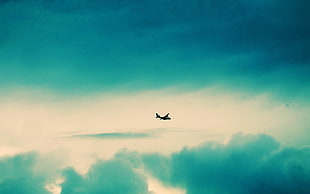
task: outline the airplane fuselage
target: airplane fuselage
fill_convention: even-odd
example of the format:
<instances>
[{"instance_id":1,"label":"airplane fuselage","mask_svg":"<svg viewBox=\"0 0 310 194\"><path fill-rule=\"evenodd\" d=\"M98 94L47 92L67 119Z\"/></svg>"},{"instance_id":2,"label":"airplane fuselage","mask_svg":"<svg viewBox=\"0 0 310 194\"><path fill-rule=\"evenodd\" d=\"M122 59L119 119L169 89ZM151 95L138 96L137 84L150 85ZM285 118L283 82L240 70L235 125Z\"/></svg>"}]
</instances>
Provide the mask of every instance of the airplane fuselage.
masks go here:
<instances>
[{"instance_id":1,"label":"airplane fuselage","mask_svg":"<svg viewBox=\"0 0 310 194\"><path fill-rule=\"evenodd\" d=\"M157 112L156 114L156 118L159 118L161 120L171 120L170 116L169 118L169 113L164 116L163 117L158 114Z\"/></svg>"},{"instance_id":2,"label":"airplane fuselage","mask_svg":"<svg viewBox=\"0 0 310 194\"><path fill-rule=\"evenodd\" d=\"M162 120L171 120L171 118L169 117L159 117L161 121Z\"/></svg>"}]
</instances>

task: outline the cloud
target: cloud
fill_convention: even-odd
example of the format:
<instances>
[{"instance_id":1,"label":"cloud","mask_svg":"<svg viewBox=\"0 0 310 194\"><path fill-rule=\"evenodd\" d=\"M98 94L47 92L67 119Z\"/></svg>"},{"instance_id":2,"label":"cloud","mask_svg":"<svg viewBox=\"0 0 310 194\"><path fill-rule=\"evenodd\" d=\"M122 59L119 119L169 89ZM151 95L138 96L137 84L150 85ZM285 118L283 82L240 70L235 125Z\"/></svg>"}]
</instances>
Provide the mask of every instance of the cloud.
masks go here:
<instances>
[{"instance_id":1,"label":"cloud","mask_svg":"<svg viewBox=\"0 0 310 194\"><path fill-rule=\"evenodd\" d=\"M20 154L10 157L4 157L0 158L0 193L37 194L41 194L58 193L59 190L63 194L86 194L90 193L95 194L99 193L128 194L144 194L149 193L145 176L137 170L135 165L129 161L129 156L125 159L119 159L115 158L103 161L100 160L91 166L87 174L81 175L75 171L71 166L61 170L61 175L59 174L60 170L46 164L50 164L50 162L36 152L30 152L28 153ZM60 178L61 176L63 179L62 183L58 183ZM55 155L51 155L50 156L55 157Z\"/></svg>"},{"instance_id":2,"label":"cloud","mask_svg":"<svg viewBox=\"0 0 310 194\"><path fill-rule=\"evenodd\" d=\"M0 158L0 193L9 193L32 194L34 193L39 194L46 194L50 193L45 189L45 184L47 183L48 177L42 175L35 172L35 165L38 158L38 154L34 152L27 153L18 155L11 157L4 157ZM50 170L44 169L48 172Z\"/></svg>"},{"instance_id":3,"label":"cloud","mask_svg":"<svg viewBox=\"0 0 310 194\"><path fill-rule=\"evenodd\" d=\"M91 134L73 135L68 137L79 138L90 138L107 139L129 139L146 138L151 137L151 134L147 133L118 133L114 132L116 133L103 133L95 134Z\"/></svg>"},{"instance_id":4,"label":"cloud","mask_svg":"<svg viewBox=\"0 0 310 194\"><path fill-rule=\"evenodd\" d=\"M143 1L139 0L121 1L87 1L83 0L55 1L13 1L5 0L0 5L0 16L2 24L0 28L1 54L0 69L1 87L14 87L23 86L42 87L63 92L94 92L102 90L114 90L118 87L124 87L129 90L162 88L174 85L187 85L200 88L221 83L229 88L260 92L265 91L279 94L305 96L309 88L309 58L307 54L310 45L308 35L310 30L307 20L309 3L303 0L292 1L286 0L280 2L274 1L263 2L255 1L230 0L156 1Z\"/></svg>"},{"instance_id":5,"label":"cloud","mask_svg":"<svg viewBox=\"0 0 310 194\"><path fill-rule=\"evenodd\" d=\"M310 170L309 162L310 150L309 148L298 149L288 148L281 149L278 144L272 137L264 135L251 135L235 134L232 138L226 145L214 143L210 143L194 148L185 148L181 151L173 154L167 157L156 154L145 155L143 160L146 167L153 175L167 184L184 188L189 194L208 193L308 193L310 190L309 184L310 178L309 174Z\"/></svg>"},{"instance_id":6,"label":"cloud","mask_svg":"<svg viewBox=\"0 0 310 194\"><path fill-rule=\"evenodd\" d=\"M56 188L61 194L112 193L145 194L158 192L156 185L150 189L150 175L164 184L159 189L164 192L166 188L179 188L189 194L212 193L229 193L233 194L254 193L309 193L310 189L310 151L309 147L295 148L282 147L273 137L266 135L245 135L237 132L226 144L215 142L207 142L199 146L191 147L186 147L179 151L166 155L158 153L142 153L134 151L121 150L110 159L106 160L99 160L91 165L88 171L82 174L69 165L60 171L49 165L43 164L42 156L34 152L19 154L15 156L0 158L0 193L37 193L41 194L50 193L46 188ZM56 183L61 176L64 181Z\"/></svg>"},{"instance_id":7,"label":"cloud","mask_svg":"<svg viewBox=\"0 0 310 194\"><path fill-rule=\"evenodd\" d=\"M128 194L144 194L148 193L148 189L146 181L146 177L142 174L136 171L131 164L120 160L113 159L108 161L102 161L98 162L92 166L87 174L83 176L78 174L74 169L70 168L64 170L63 174L64 178L64 182L61 184L62 190L61 194L82 194L91 193L95 194L99 193Z\"/></svg>"}]
</instances>

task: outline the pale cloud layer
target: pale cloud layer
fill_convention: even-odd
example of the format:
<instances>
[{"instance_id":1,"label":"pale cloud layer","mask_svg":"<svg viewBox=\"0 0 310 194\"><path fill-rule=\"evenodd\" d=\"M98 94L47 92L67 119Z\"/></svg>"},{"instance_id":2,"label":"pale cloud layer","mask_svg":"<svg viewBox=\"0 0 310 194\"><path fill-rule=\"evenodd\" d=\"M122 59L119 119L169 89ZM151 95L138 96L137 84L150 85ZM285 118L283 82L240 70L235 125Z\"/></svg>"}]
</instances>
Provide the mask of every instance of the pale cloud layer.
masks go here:
<instances>
[{"instance_id":1,"label":"pale cloud layer","mask_svg":"<svg viewBox=\"0 0 310 194\"><path fill-rule=\"evenodd\" d=\"M309 105L296 103L286 104L272 100L268 94L256 96L250 96L235 92L224 92L214 88L188 92L180 92L170 89L158 91L149 91L127 95L105 94L66 99L48 95L17 95L10 97L2 97L0 115L2 155L15 150L27 150L38 149L43 151L52 150L56 147L66 147L70 144L74 145L78 142L93 142L112 145L116 142L121 141L127 143L118 145L117 148L132 146L145 151L155 151L162 150L170 152L185 145L196 144L206 139L215 139L224 140L232 134L241 131L248 133L265 133L273 135L281 141L290 145L300 145L308 141L306 134L309 123L307 116L309 112ZM155 119L155 112L162 114L170 112L172 121L161 121ZM99 136L104 134L105 139L90 140L86 139L69 139L73 136ZM165 141L171 142L166 146Z\"/></svg>"},{"instance_id":2,"label":"pale cloud layer","mask_svg":"<svg viewBox=\"0 0 310 194\"><path fill-rule=\"evenodd\" d=\"M56 194L61 192L65 193L95 191L111 191L116 188L110 186L116 184L128 189L128 193L168 193L183 194L195 189L191 182L195 181L195 177L183 177L187 183L163 179L153 172L149 165L153 165L149 160L142 162L145 167L141 168L141 161L132 165L132 161L139 161L144 154L157 153L152 156L166 160L185 146L190 148L198 146L207 141L215 141L224 146L231 146L233 142L238 142L235 135L232 141L230 136L238 131L247 134L269 134L287 146L307 146L309 141L308 128L309 104L296 102L288 104L283 102L275 101L267 94L257 96L222 90L218 88L208 88L201 90L186 92L171 88L166 90L148 91L123 95L110 93L76 98L63 98L40 92L20 92L1 97L0 122L0 154L3 164L22 158L20 166L26 165L30 168L26 173L30 174L31 180L37 182L33 187L27 187L32 183L23 181L9 173L19 170L15 167L0 179L3 191L10 191L10 184L21 185L20 189L29 188L29 193L38 192L45 193L49 191ZM113 173L106 170L119 165L119 161L123 166L118 175L129 173L136 182L127 183L112 177ZM162 114L169 112L173 120L163 121L155 119L155 112ZM241 143L254 140L251 136L241 137ZM135 154L124 155L124 150L129 150L139 153L137 159ZM106 186L98 184L101 179L109 182ZM73 167L66 170L60 176L59 172L68 167ZM19 155L29 151L36 151L29 154ZM99 172L96 176L92 177L92 172ZM252 151L259 150L255 146ZM271 138L274 144L279 145ZM24 177L29 175L20 174Z\"/></svg>"}]
</instances>

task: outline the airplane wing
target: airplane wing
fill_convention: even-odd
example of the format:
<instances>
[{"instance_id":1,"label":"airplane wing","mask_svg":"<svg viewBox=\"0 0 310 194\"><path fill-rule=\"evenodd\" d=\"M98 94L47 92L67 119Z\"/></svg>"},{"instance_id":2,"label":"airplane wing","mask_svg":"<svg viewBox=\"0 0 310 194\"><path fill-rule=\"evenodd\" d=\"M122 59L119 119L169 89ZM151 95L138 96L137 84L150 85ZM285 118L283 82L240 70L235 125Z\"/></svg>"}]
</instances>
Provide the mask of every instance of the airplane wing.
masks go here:
<instances>
[{"instance_id":1,"label":"airplane wing","mask_svg":"<svg viewBox=\"0 0 310 194\"><path fill-rule=\"evenodd\" d=\"M169 113L164 116L165 118L169 116Z\"/></svg>"}]
</instances>

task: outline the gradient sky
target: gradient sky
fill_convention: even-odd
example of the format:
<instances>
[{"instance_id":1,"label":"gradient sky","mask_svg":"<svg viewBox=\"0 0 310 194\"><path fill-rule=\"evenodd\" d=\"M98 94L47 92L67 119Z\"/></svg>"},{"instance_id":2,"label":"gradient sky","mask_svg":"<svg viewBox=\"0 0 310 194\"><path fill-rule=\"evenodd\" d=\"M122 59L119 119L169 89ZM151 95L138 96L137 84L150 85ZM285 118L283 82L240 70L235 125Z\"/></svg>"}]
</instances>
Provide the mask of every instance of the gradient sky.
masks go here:
<instances>
[{"instance_id":1,"label":"gradient sky","mask_svg":"<svg viewBox=\"0 0 310 194\"><path fill-rule=\"evenodd\" d=\"M306 0L251 0L115 0L0 0L0 172L0 193L60 193L64 194L99 193L154 193L158 194L175 193L199 194L204 193L308 193L310 189L310 152L309 148L310 136L310 37L310 2ZM162 114L170 112L172 121L160 121L155 119L155 112ZM128 176L127 182L121 178Z\"/></svg>"}]
</instances>

